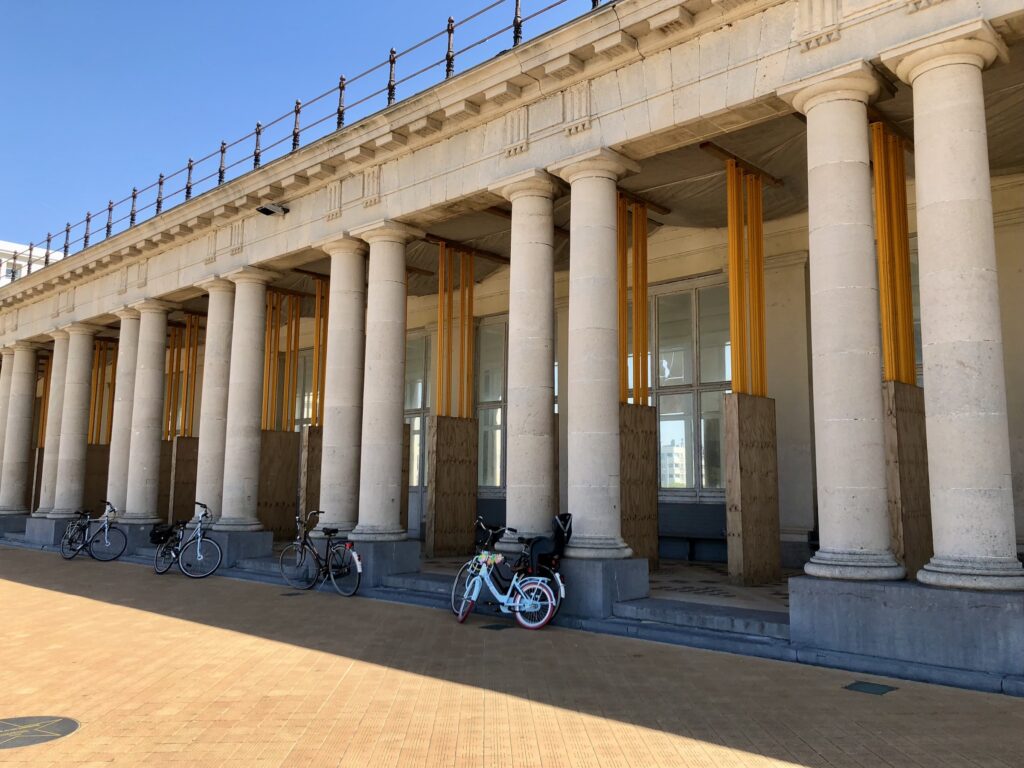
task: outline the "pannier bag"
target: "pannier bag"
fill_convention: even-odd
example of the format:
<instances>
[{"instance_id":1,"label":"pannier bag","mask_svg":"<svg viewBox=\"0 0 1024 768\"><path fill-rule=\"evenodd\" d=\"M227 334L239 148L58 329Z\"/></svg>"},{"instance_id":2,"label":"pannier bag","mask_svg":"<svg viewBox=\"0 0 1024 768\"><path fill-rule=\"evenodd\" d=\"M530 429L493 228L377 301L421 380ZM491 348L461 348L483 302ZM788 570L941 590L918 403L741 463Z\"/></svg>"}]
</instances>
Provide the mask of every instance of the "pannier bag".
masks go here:
<instances>
[{"instance_id":1,"label":"pannier bag","mask_svg":"<svg viewBox=\"0 0 1024 768\"><path fill-rule=\"evenodd\" d=\"M173 533L173 526L166 524L161 523L157 524L154 524L150 532L149 538L151 543L155 545L158 545L163 543L170 539Z\"/></svg>"}]
</instances>

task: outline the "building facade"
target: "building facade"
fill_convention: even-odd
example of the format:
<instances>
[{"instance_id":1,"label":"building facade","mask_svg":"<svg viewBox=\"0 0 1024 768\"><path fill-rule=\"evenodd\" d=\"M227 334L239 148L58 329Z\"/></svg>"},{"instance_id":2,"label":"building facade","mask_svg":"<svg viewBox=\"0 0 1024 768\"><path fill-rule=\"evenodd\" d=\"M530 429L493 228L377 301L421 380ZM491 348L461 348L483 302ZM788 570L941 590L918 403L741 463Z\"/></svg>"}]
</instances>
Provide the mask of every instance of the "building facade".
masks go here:
<instances>
[{"instance_id":1,"label":"building facade","mask_svg":"<svg viewBox=\"0 0 1024 768\"><path fill-rule=\"evenodd\" d=\"M299 506L316 506L365 550L370 584L415 568L439 514L431 474L450 471L437 444L438 416L471 421L474 511L540 535L558 510L575 516L566 562L577 616L611 616L615 603L646 596L649 557L725 560L734 535L808 575L791 582L791 644L813 661L935 678L1008 681L1024 676L1024 350L1024 160L1024 12L1018 0L690 0L619 0L352 124L136 224L73 254L0 287L0 459L0 528L52 545L74 511L101 497L114 503L137 546L155 521L189 514L196 499L211 506L230 559L265 554ZM739 444L770 449L775 505L769 529L735 528L731 491L754 483L760 467L729 463ZM625 406L647 407L655 446L639 460L626 448ZM729 408L741 393L773 401L767 441ZM655 485L642 503L626 499L634 470ZM654 550L637 543L634 510L654 524Z\"/></svg>"}]
</instances>

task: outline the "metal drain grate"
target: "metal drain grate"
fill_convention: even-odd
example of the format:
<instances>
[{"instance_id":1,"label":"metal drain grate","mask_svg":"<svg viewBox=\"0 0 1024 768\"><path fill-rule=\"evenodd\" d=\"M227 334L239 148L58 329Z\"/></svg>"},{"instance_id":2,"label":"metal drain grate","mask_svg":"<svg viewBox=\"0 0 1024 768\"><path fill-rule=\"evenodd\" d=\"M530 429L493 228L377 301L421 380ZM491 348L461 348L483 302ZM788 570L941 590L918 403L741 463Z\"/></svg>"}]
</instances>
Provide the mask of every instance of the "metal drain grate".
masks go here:
<instances>
[{"instance_id":1,"label":"metal drain grate","mask_svg":"<svg viewBox=\"0 0 1024 768\"><path fill-rule=\"evenodd\" d=\"M896 687L863 681L856 681L844 687L845 689L857 692L880 696L896 690Z\"/></svg>"},{"instance_id":2,"label":"metal drain grate","mask_svg":"<svg viewBox=\"0 0 1024 768\"><path fill-rule=\"evenodd\" d=\"M54 740L69 735L79 728L79 722L69 718L56 716L35 716L0 719L0 749L9 749L35 745Z\"/></svg>"}]
</instances>

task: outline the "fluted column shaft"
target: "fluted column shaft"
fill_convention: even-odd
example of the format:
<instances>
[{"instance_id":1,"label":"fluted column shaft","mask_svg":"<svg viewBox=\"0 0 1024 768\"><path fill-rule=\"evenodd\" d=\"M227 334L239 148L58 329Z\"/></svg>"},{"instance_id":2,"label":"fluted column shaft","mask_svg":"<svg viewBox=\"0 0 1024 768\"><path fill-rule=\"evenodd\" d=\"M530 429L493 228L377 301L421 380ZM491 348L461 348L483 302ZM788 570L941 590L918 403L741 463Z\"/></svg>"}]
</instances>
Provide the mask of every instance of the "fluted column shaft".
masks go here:
<instances>
[{"instance_id":1,"label":"fluted column shaft","mask_svg":"<svg viewBox=\"0 0 1024 768\"><path fill-rule=\"evenodd\" d=\"M158 507L161 445L163 431L168 304L157 301L146 301L134 306L140 313L139 334L132 413L132 423L126 502L122 519L132 523L154 523L164 518Z\"/></svg>"},{"instance_id":2,"label":"fluted column shaft","mask_svg":"<svg viewBox=\"0 0 1024 768\"><path fill-rule=\"evenodd\" d=\"M118 343L117 364L115 376L115 397L112 415L106 498L120 513L126 509L135 382L140 326L140 314L136 309L125 308L115 313L121 319Z\"/></svg>"},{"instance_id":3,"label":"fluted column shaft","mask_svg":"<svg viewBox=\"0 0 1024 768\"><path fill-rule=\"evenodd\" d=\"M234 318L235 284L227 280L215 279L199 285L208 291L209 300L204 341L204 361L197 461L196 500L207 505L215 519L221 516L225 458L226 432L229 389L231 350Z\"/></svg>"},{"instance_id":4,"label":"fluted column shaft","mask_svg":"<svg viewBox=\"0 0 1024 768\"><path fill-rule=\"evenodd\" d=\"M515 545L517 536L538 536L551 534L551 522L557 507L558 490L555 463L557 446L554 425L554 229L552 200L555 188L553 181L545 172L533 171L507 181L498 191L512 203L510 244L511 254L508 327L506 524L518 530L518 534L508 534L503 544Z\"/></svg>"},{"instance_id":5,"label":"fluted column shaft","mask_svg":"<svg viewBox=\"0 0 1024 768\"><path fill-rule=\"evenodd\" d=\"M47 516L57 518L72 517L82 508L85 485L86 461L94 338L97 329L92 326L76 324L65 328L69 335L63 404L60 414L60 429L56 487L54 497L54 508Z\"/></svg>"},{"instance_id":6,"label":"fluted column shaft","mask_svg":"<svg viewBox=\"0 0 1024 768\"><path fill-rule=\"evenodd\" d=\"M366 243L354 238L346 238L329 244L323 248L331 256L331 269L322 435L322 455L320 489L321 524L350 532L358 522L361 431L362 427L366 300Z\"/></svg>"},{"instance_id":7,"label":"fluted column shaft","mask_svg":"<svg viewBox=\"0 0 1024 768\"><path fill-rule=\"evenodd\" d=\"M58 330L51 334L54 340L54 345L51 358L49 395L47 406L47 415L39 503L32 515L43 518L53 510L56 489L63 403L68 356L69 337L66 331Z\"/></svg>"},{"instance_id":8,"label":"fluted column shaft","mask_svg":"<svg viewBox=\"0 0 1024 768\"><path fill-rule=\"evenodd\" d=\"M221 515L216 525L217 530L242 531L256 531L262 528L258 518L258 506L266 320L266 300L267 284L274 274L262 270L246 268L227 276L236 286L230 360Z\"/></svg>"},{"instance_id":9,"label":"fluted column shaft","mask_svg":"<svg viewBox=\"0 0 1024 768\"><path fill-rule=\"evenodd\" d=\"M365 371L361 436L361 459L358 524L349 536L354 540L381 541L405 539L407 534L400 521L401 494L408 493L402 482L406 321L406 243L414 236L409 229L391 222L382 222L355 234L370 243L367 308Z\"/></svg>"},{"instance_id":10,"label":"fluted column shaft","mask_svg":"<svg viewBox=\"0 0 1024 768\"><path fill-rule=\"evenodd\" d=\"M37 376L37 353L35 344L17 341L14 345L8 414L2 468L0 472L0 514L28 514L29 485L32 478L31 465L31 448Z\"/></svg>"}]
</instances>

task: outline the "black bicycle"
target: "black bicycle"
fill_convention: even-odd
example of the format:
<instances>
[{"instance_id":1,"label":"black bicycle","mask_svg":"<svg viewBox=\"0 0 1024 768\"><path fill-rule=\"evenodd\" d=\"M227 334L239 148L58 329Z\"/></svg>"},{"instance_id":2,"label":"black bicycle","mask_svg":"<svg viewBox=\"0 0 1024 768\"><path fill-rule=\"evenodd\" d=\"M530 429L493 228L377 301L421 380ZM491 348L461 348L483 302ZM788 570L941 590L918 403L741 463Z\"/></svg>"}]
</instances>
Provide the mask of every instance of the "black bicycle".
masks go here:
<instances>
[{"instance_id":1,"label":"black bicycle","mask_svg":"<svg viewBox=\"0 0 1024 768\"><path fill-rule=\"evenodd\" d=\"M572 516L568 512L554 516L554 536L530 537L517 537L517 542L523 546L518 556L512 563L506 562L492 570L492 578L502 589L506 589L516 573L528 576L538 576L547 580L556 600L552 620L557 613L565 595L565 583L559 571L560 560L572 531ZM483 552L493 552L497 542L505 533L518 534L517 529L503 526L488 526L479 515L476 521L476 554ZM474 557L461 567L453 582L451 593L451 609L457 616L466 584L473 574Z\"/></svg>"},{"instance_id":2,"label":"black bicycle","mask_svg":"<svg viewBox=\"0 0 1024 768\"><path fill-rule=\"evenodd\" d=\"M321 556L309 535L321 513L312 510L304 521L300 514L296 517L297 539L282 551L279 560L282 577L292 587L305 590L310 589L321 580L325 581L329 578L338 593L344 596L353 596L360 585L362 566L361 560L351 541L335 539L340 529L330 528L320 529L325 537L325 556Z\"/></svg>"},{"instance_id":3,"label":"black bicycle","mask_svg":"<svg viewBox=\"0 0 1024 768\"><path fill-rule=\"evenodd\" d=\"M157 574L166 573L176 561L180 571L186 576L197 579L204 578L214 573L222 562L222 549L216 541L206 536L205 527L209 525L210 515L208 507L199 501L194 505L203 510L187 540L185 535L188 523L179 521L172 526L155 526L151 533L151 541L159 544L155 557L154 568Z\"/></svg>"},{"instance_id":4,"label":"black bicycle","mask_svg":"<svg viewBox=\"0 0 1024 768\"><path fill-rule=\"evenodd\" d=\"M88 511L79 511L76 518L68 523L60 543L60 553L66 559L71 560L84 549L95 559L101 561L110 561L119 557L125 550L127 542L126 535L112 522L117 510L109 502L104 500L105 510L101 518L94 521ZM90 530L93 523L99 526L94 530Z\"/></svg>"}]
</instances>

